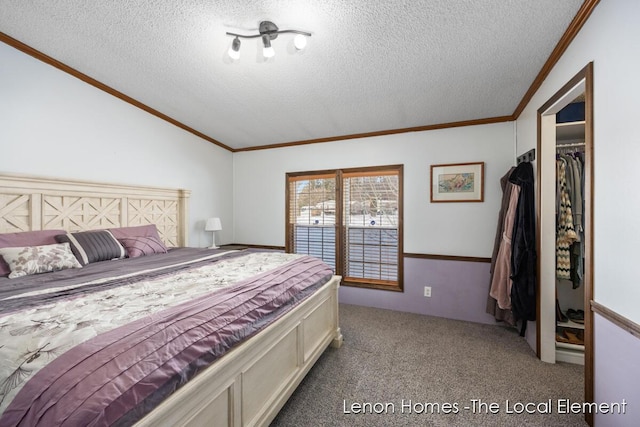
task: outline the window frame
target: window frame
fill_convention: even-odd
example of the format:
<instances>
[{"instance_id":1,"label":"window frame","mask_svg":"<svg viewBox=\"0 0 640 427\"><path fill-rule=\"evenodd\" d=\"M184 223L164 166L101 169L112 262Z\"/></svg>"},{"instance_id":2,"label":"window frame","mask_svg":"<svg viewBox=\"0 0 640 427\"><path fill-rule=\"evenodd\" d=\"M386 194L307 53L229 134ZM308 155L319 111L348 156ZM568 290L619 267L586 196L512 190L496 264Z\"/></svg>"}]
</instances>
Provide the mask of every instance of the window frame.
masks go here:
<instances>
[{"instance_id":1,"label":"window frame","mask_svg":"<svg viewBox=\"0 0 640 427\"><path fill-rule=\"evenodd\" d=\"M393 165L347 168L286 173L285 186L285 251L289 253L293 252L294 229L295 223L290 221L291 196L290 187L290 182L310 179L325 178L330 177L335 178L335 202L336 206L335 217L335 258L336 274L342 276L342 285L356 287L402 292L404 291L404 281L403 222L404 213L403 204L403 164ZM398 205L397 210L398 214L397 225L398 240L397 247L397 281L393 281L364 278L348 278L345 274L346 226L344 222L344 202L343 198L344 192L343 185L345 177L362 176L373 176L377 175L393 175L398 177Z\"/></svg>"}]
</instances>

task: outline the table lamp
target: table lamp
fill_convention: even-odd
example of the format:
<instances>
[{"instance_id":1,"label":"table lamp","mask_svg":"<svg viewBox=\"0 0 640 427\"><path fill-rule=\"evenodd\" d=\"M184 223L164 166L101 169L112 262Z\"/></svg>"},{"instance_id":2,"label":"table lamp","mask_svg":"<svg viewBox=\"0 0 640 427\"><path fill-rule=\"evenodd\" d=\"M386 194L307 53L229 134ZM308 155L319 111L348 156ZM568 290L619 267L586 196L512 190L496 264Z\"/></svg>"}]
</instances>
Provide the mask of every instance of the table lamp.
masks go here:
<instances>
[{"instance_id":1,"label":"table lamp","mask_svg":"<svg viewBox=\"0 0 640 427\"><path fill-rule=\"evenodd\" d=\"M205 230L206 231L211 231L212 233L212 245L208 248L210 249L214 249L218 248L215 243L215 232L218 231L222 230L220 218L214 217L215 218L210 218L206 221Z\"/></svg>"}]
</instances>

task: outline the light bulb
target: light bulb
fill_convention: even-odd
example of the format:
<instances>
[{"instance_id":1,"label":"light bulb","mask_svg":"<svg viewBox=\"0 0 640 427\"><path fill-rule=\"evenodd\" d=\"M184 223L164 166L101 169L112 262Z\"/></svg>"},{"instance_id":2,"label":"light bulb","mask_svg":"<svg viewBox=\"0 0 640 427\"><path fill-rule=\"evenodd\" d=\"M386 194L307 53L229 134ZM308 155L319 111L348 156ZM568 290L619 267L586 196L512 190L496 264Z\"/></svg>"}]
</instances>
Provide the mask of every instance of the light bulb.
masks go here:
<instances>
[{"instance_id":1,"label":"light bulb","mask_svg":"<svg viewBox=\"0 0 640 427\"><path fill-rule=\"evenodd\" d=\"M263 50L263 56L266 58L271 58L275 56L275 52L273 48L274 47L265 47Z\"/></svg>"},{"instance_id":2,"label":"light bulb","mask_svg":"<svg viewBox=\"0 0 640 427\"><path fill-rule=\"evenodd\" d=\"M297 34L294 38L294 45L297 50L303 50L306 46L307 42L307 38L303 35L301 34Z\"/></svg>"},{"instance_id":3,"label":"light bulb","mask_svg":"<svg viewBox=\"0 0 640 427\"><path fill-rule=\"evenodd\" d=\"M240 45L240 41L238 37L236 37L233 41L231 46L229 49L228 53L229 57L233 59L234 60L238 60L240 56L240 51L239 53Z\"/></svg>"},{"instance_id":4,"label":"light bulb","mask_svg":"<svg viewBox=\"0 0 640 427\"><path fill-rule=\"evenodd\" d=\"M234 60L238 60L240 56L240 52L232 49L231 47L228 52L229 57Z\"/></svg>"},{"instance_id":5,"label":"light bulb","mask_svg":"<svg viewBox=\"0 0 640 427\"><path fill-rule=\"evenodd\" d=\"M269 35L265 34L262 37L264 47L263 52L263 56L266 58L270 58L274 56L275 52L272 46L271 45L271 40Z\"/></svg>"}]
</instances>

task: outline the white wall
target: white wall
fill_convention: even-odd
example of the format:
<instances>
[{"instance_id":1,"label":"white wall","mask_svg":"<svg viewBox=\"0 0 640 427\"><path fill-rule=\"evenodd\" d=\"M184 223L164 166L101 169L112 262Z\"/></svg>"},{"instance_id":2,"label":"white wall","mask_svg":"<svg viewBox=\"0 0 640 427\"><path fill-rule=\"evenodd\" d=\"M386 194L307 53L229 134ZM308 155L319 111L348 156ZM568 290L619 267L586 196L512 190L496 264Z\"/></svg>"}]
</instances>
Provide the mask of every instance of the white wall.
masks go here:
<instances>
[{"instance_id":1,"label":"white wall","mask_svg":"<svg viewBox=\"0 0 640 427\"><path fill-rule=\"evenodd\" d=\"M0 172L18 173L42 176L175 188L191 189L190 218L190 246L209 246L212 234L202 231L205 218L212 216L221 216L224 230L217 235L217 243L231 242L233 224L232 195L232 153L180 129L9 46L0 42Z\"/></svg>"},{"instance_id":2,"label":"white wall","mask_svg":"<svg viewBox=\"0 0 640 427\"><path fill-rule=\"evenodd\" d=\"M640 324L640 288L636 263L640 256L640 197L635 184L640 156L637 121L640 114L639 100L640 96L640 55L638 55L640 2L624 0L601 1L583 28L532 99L517 122L517 153L520 154L536 146L536 131L537 109L589 62L594 61L594 299L635 322Z\"/></svg>"},{"instance_id":3,"label":"white wall","mask_svg":"<svg viewBox=\"0 0 640 427\"><path fill-rule=\"evenodd\" d=\"M404 164L404 251L410 253L487 257L492 255L495 232L502 194L499 181L514 161L514 135L513 122L409 133L257 151L234 153L234 205L235 219L234 240L239 243L285 246L285 174L289 172L396 164ZM485 203L430 203L430 165L485 161Z\"/></svg>"}]
</instances>

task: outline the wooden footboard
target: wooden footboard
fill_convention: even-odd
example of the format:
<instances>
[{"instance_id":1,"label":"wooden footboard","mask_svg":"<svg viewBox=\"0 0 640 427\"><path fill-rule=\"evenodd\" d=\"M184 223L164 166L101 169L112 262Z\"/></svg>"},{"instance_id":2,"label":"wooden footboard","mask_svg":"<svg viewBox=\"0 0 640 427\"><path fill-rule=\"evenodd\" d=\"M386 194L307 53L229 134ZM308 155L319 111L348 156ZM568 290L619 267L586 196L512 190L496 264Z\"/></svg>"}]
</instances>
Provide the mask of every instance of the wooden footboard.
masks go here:
<instances>
[{"instance_id":1,"label":"wooden footboard","mask_svg":"<svg viewBox=\"0 0 640 427\"><path fill-rule=\"evenodd\" d=\"M343 343L338 321L338 291L340 276L334 276L331 280L305 301L262 331L231 351L176 392L136 425L143 426L169 425L174 426L264 426L269 424L328 345L339 347Z\"/></svg>"}]
</instances>

